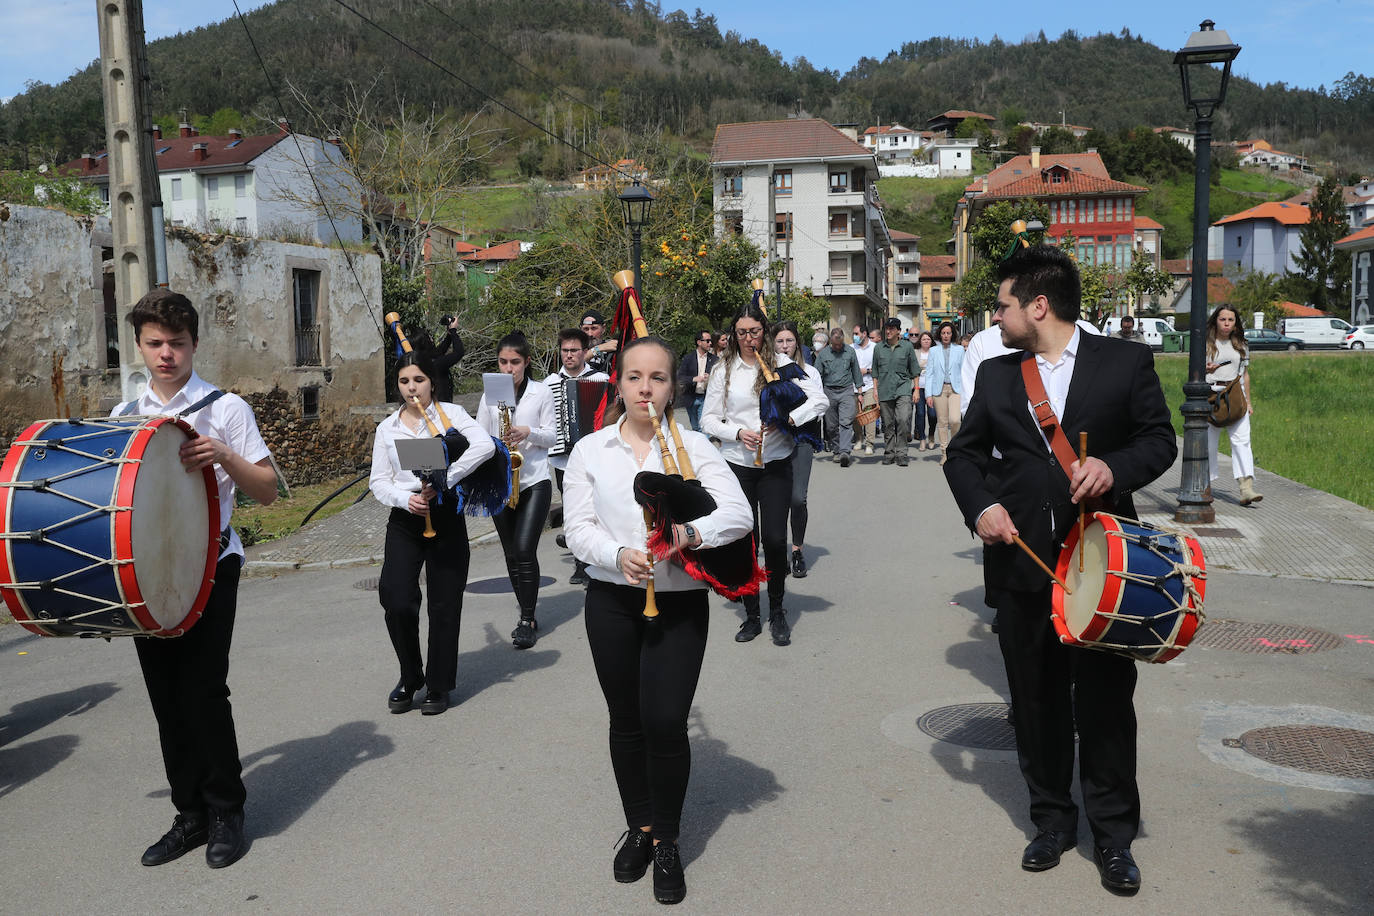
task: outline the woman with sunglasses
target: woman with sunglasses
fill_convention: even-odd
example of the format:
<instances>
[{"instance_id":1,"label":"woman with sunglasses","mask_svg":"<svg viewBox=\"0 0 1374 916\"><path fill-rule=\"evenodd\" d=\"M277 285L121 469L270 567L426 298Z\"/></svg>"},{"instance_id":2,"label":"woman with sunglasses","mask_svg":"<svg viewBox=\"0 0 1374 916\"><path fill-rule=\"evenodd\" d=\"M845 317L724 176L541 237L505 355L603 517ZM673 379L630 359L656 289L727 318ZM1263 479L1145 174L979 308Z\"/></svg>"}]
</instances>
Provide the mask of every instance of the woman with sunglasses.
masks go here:
<instances>
[{"instance_id":1,"label":"woman with sunglasses","mask_svg":"<svg viewBox=\"0 0 1374 916\"><path fill-rule=\"evenodd\" d=\"M760 364L774 373L793 362L788 356L775 356L765 314L756 301L743 306L732 319L726 351L711 373L702 414L702 431L720 440L722 454L738 479L757 519L768 574L769 626L774 645L784 646L790 644L790 630L783 606L787 568L787 520L792 498L794 437L788 431L763 427L760 415L760 395L766 382ZM806 394L806 400L789 414L789 424L796 428L823 415L829 402L820 384L804 373L794 382ZM744 597L746 615L735 640L748 643L762 632L759 595L755 594Z\"/></svg>"}]
</instances>

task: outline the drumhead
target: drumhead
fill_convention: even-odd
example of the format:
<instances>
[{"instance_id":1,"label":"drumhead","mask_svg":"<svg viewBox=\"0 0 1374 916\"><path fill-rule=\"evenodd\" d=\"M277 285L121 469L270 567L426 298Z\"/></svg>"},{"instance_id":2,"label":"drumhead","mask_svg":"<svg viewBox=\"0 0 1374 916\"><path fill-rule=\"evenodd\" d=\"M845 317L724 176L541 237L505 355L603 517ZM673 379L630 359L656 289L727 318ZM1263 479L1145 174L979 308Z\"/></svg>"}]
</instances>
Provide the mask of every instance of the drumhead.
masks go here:
<instances>
[{"instance_id":1,"label":"drumhead","mask_svg":"<svg viewBox=\"0 0 1374 916\"><path fill-rule=\"evenodd\" d=\"M134 485L131 537L135 576L150 616L165 630L175 629L192 613L206 577L206 557L211 535L210 506L216 495L209 493L204 472L187 473L180 462L179 449L188 436L175 422L160 423L146 444Z\"/></svg>"},{"instance_id":2,"label":"drumhead","mask_svg":"<svg viewBox=\"0 0 1374 916\"><path fill-rule=\"evenodd\" d=\"M1062 597L1065 622L1070 633L1079 639L1092 622L1106 587L1109 564L1108 532L1100 520L1093 518L1087 521L1083 541L1084 572L1079 573L1076 546L1071 552L1067 568L1058 570L1073 593Z\"/></svg>"}]
</instances>

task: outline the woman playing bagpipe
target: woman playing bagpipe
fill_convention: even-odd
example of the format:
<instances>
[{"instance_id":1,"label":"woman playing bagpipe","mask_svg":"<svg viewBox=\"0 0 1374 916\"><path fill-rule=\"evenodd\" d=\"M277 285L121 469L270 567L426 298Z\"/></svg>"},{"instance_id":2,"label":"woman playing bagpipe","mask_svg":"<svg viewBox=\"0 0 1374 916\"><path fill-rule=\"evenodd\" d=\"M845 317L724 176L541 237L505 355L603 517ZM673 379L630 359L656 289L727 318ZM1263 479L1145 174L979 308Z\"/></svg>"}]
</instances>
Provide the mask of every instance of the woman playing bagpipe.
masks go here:
<instances>
[{"instance_id":1,"label":"woman playing bagpipe","mask_svg":"<svg viewBox=\"0 0 1374 916\"><path fill-rule=\"evenodd\" d=\"M526 336L518 331L506 335L497 343L498 370L513 377L516 403L503 410L485 392L479 404L476 420L489 434L500 437L511 451L512 465L519 463L518 482L507 505L492 518L504 551L508 573L519 607L519 621L511 636L516 649L530 649L537 641L536 607L540 575L537 550L551 502L552 485L546 452L556 441L553 393L544 383L529 378L530 350Z\"/></svg>"},{"instance_id":2,"label":"woman playing bagpipe","mask_svg":"<svg viewBox=\"0 0 1374 916\"><path fill-rule=\"evenodd\" d=\"M443 714L455 684L462 597L467 584L469 551L466 523L453 487L496 452L492 441L462 407L432 399L433 362L429 352L411 350L399 358L395 378L404 406L377 425L370 478L370 491L379 502L392 508L386 527L384 558L378 589L387 629L400 666L400 679L387 701L392 713L408 712L415 693L422 685L428 689L420 707L423 715ZM448 467L422 479L402 465L397 446L398 440L428 438L442 434ZM422 664L419 634L420 566L425 567L429 618L427 664ZM392 327L403 341L397 321Z\"/></svg>"},{"instance_id":3,"label":"woman playing bagpipe","mask_svg":"<svg viewBox=\"0 0 1374 916\"><path fill-rule=\"evenodd\" d=\"M775 644L783 647L791 641L783 605L787 563L787 521L793 486L792 456L801 427L824 414L829 402L822 388L788 357L775 357L767 323L760 281L756 281L752 302L740 309L732 320L726 352L712 371L702 411L702 431L720 440L722 453L758 517L768 579L770 633ZM747 643L761 633L759 596L744 595L746 616L735 639Z\"/></svg>"},{"instance_id":4,"label":"woman playing bagpipe","mask_svg":"<svg viewBox=\"0 0 1374 916\"><path fill-rule=\"evenodd\" d=\"M690 764L687 721L704 655L708 628L707 587L682 567L697 569L697 557L727 551L736 542L744 557L735 564L746 582L735 582L758 593L750 508L735 476L705 435L672 424L672 399L677 372L671 347L658 337L641 336L626 344L618 355L616 397L602 429L581 439L571 453L564 480L565 532L572 553L590 564L585 613L588 642L608 709L610 757L628 828L612 867L617 882L636 882L653 862L655 898L662 903L677 903L686 895L677 841ZM695 472L696 482L679 486L696 490L712 506L707 514L686 513L690 521L649 526L649 512L637 505L644 477L664 478L678 462L685 477ZM666 437L668 428L679 442L678 461L670 457ZM656 566L645 546L652 529L660 561ZM655 428L661 415L663 433L656 444Z\"/></svg>"},{"instance_id":5,"label":"woman playing bagpipe","mask_svg":"<svg viewBox=\"0 0 1374 916\"><path fill-rule=\"evenodd\" d=\"M798 437L792 459L793 484L790 503L791 555L791 572L794 577L801 578L808 574L803 549L808 520L807 497L815 448L812 441L819 439L819 419L811 421L810 435ZM797 355L801 340L796 324L791 321L781 321L772 328L772 336L775 353L794 360L816 386L824 390L818 370Z\"/></svg>"}]
</instances>

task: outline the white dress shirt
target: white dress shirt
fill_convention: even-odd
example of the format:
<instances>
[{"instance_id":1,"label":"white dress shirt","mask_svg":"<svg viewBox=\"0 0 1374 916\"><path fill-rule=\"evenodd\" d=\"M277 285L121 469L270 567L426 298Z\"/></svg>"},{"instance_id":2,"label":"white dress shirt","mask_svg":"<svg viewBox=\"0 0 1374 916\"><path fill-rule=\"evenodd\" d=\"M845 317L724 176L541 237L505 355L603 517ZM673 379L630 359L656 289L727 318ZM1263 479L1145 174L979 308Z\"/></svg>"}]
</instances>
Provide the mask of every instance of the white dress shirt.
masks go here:
<instances>
[{"instance_id":1,"label":"white dress shirt","mask_svg":"<svg viewBox=\"0 0 1374 916\"><path fill-rule=\"evenodd\" d=\"M759 394L754 389L759 370L736 356L730 369L729 389L726 393L726 359L720 359L712 371L700 417L703 432L720 440L722 454L729 463L754 467L756 452L745 448L736 437L741 430L759 430L761 426ZM789 414L792 424L798 427L824 414L830 403L819 381L819 376L804 375L795 382L808 398ZM782 430L771 430L764 437L763 457L764 463L789 457L795 447L793 437ZM788 357L778 354L776 360L778 369L793 362Z\"/></svg>"},{"instance_id":2,"label":"white dress shirt","mask_svg":"<svg viewBox=\"0 0 1374 916\"><path fill-rule=\"evenodd\" d=\"M552 391L545 383L527 378L525 391L512 412L511 426L521 425L530 427L529 436L516 447L524 459L520 470L520 488L522 492L537 483L550 479L547 451L556 441L556 434ZM476 420L491 436L500 436L500 412L484 393L479 405Z\"/></svg>"},{"instance_id":3,"label":"white dress shirt","mask_svg":"<svg viewBox=\"0 0 1374 916\"><path fill-rule=\"evenodd\" d=\"M633 447L621 437L622 421L581 439L572 451L564 480L564 530L569 548L576 558L589 564L588 575L599 580L623 585L628 584L615 562L622 547L646 550L647 532L642 509L633 496L633 481L638 471L664 471L659 446L651 446L642 466L637 462ZM698 480L717 503L716 510L691 522L705 547L720 547L752 533L753 514L736 477L706 435L684 428L680 432ZM655 564L655 588L659 591L680 591L706 587L675 564L661 561Z\"/></svg>"},{"instance_id":4,"label":"white dress shirt","mask_svg":"<svg viewBox=\"0 0 1374 916\"><path fill-rule=\"evenodd\" d=\"M873 388L874 380L871 373L874 355L875 345L871 340L864 340L862 345L850 345L855 352L857 357L861 374L864 380L864 384L861 391L866 391Z\"/></svg>"},{"instance_id":5,"label":"white dress shirt","mask_svg":"<svg viewBox=\"0 0 1374 916\"><path fill-rule=\"evenodd\" d=\"M607 381L609 377L605 372L595 370L585 362L582 370L578 375L573 375L567 372L566 368L561 366L555 374L546 378L545 383L550 388L552 394L553 386L561 386L569 378L591 381ZM557 455L549 455L547 459L550 466L558 470L565 470L570 456L570 451ZM557 429L555 425L555 444L557 441ZM522 486L523 484L524 470L522 466Z\"/></svg>"},{"instance_id":6,"label":"white dress shirt","mask_svg":"<svg viewBox=\"0 0 1374 916\"><path fill-rule=\"evenodd\" d=\"M433 436L426 423L414 431L401 420L402 407L378 424L375 434L369 488L379 503L392 508L407 509L410 497L421 490L421 482L415 473L403 467L399 459L395 443L399 439L425 439ZM440 406L453 427L469 441L469 447L448 467L446 481L448 488L453 487L495 453L495 446L488 434L461 406L441 402ZM432 401L426 413L439 429L445 428Z\"/></svg>"},{"instance_id":7,"label":"white dress shirt","mask_svg":"<svg viewBox=\"0 0 1374 916\"><path fill-rule=\"evenodd\" d=\"M961 383L964 394L960 405L961 417L966 414L975 390L976 375L979 364L984 360L1017 351L1002 344L1000 325L994 325L976 333L970 341L962 366ZM1096 335L1100 333L1087 321L1080 319L1077 324L1080 331Z\"/></svg>"},{"instance_id":8,"label":"white dress shirt","mask_svg":"<svg viewBox=\"0 0 1374 916\"><path fill-rule=\"evenodd\" d=\"M238 395L227 392L210 405L184 418L198 433L220 441L248 462L254 464L271 455L261 436L252 408ZM193 370L185 385L168 401L162 402L150 384L141 397L136 400L133 415L177 415L217 389L203 380ZM231 530L229 543L220 555L220 560L229 555L244 556L242 542L230 523L234 503L235 485L231 477L219 464L214 464L214 471L218 489L220 526ZM118 416L131 402L124 402L116 406L111 416Z\"/></svg>"}]
</instances>

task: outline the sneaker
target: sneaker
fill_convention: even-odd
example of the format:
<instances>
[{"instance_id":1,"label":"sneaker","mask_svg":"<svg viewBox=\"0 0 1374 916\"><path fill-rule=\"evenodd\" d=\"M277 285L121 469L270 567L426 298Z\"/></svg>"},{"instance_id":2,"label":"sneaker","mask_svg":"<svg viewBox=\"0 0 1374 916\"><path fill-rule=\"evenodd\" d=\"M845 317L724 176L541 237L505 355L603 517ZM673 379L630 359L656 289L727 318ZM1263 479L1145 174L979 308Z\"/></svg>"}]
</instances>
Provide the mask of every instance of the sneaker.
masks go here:
<instances>
[{"instance_id":1,"label":"sneaker","mask_svg":"<svg viewBox=\"0 0 1374 916\"><path fill-rule=\"evenodd\" d=\"M846 468L850 466L851 462L851 457L848 453L840 454L839 463L842 468Z\"/></svg>"},{"instance_id":2,"label":"sneaker","mask_svg":"<svg viewBox=\"0 0 1374 916\"><path fill-rule=\"evenodd\" d=\"M652 840L649 832L638 829L629 829L621 836L624 841L617 851L613 863L613 872L615 880L620 883L634 883L643 877L654 857Z\"/></svg>"},{"instance_id":3,"label":"sneaker","mask_svg":"<svg viewBox=\"0 0 1374 916\"><path fill-rule=\"evenodd\" d=\"M872 444L866 444L864 447L864 451L865 455L870 456L874 455L874 450Z\"/></svg>"},{"instance_id":4,"label":"sneaker","mask_svg":"<svg viewBox=\"0 0 1374 916\"><path fill-rule=\"evenodd\" d=\"M895 463L895 456L889 455L885 455L881 461L881 465L891 465Z\"/></svg>"},{"instance_id":5,"label":"sneaker","mask_svg":"<svg viewBox=\"0 0 1374 916\"><path fill-rule=\"evenodd\" d=\"M792 561L791 565L792 571L792 575L796 578L804 578L807 574L807 566L802 551L794 548L792 552Z\"/></svg>"},{"instance_id":6,"label":"sneaker","mask_svg":"<svg viewBox=\"0 0 1374 916\"><path fill-rule=\"evenodd\" d=\"M654 871L653 875L655 900L663 904L675 904L681 902L686 896L685 877L680 856L676 842L661 842L653 848Z\"/></svg>"},{"instance_id":7,"label":"sneaker","mask_svg":"<svg viewBox=\"0 0 1374 916\"><path fill-rule=\"evenodd\" d=\"M212 812L206 851L206 863L211 868L222 868L231 865L242 857L247 848L243 828L243 812Z\"/></svg>"},{"instance_id":8,"label":"sneaker","mask_svg":"<svg viewBox=\"0 0 1374 916\"><path fill-rule=\"evenodd\" d=\"M517 649L530 649L537 643L537 621L533 618L521 618L516 628L512 633L513 646Z\"/></svg>"},{"instance_id":9,"label":"sneaker","mask_svg":"<svg viewBox=\"0 0 1374 916\"><path fill-rule=\"evenodd\" d=\"M756 614L747 617L740 627L739 631L736 635L735 640L741 643L747 642L752 640L762 632L762 627L760 617Z\"/></svg>"},{"instance_id":10,"label":"sneaker","mask_svg":"<svg viewBox=\"0 0 1374 916\"><path fill-rule=\"evenodd\" d=\"M907 456L898 457L896 462L898 467L907 467L909 464L909 460Z\"/></svg>"},{"instance_id":11,"label":"sneaker","mask_svg":"<svg viewBox=\"0 0 1374 916\"><path fill-rule=\"evenodd\" d=\"M780 608L770 612L769 624L770 634L775 646L786 646L790 644L790 627L786 620L784 609Z\"/></svg>"}]
</instances>

